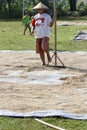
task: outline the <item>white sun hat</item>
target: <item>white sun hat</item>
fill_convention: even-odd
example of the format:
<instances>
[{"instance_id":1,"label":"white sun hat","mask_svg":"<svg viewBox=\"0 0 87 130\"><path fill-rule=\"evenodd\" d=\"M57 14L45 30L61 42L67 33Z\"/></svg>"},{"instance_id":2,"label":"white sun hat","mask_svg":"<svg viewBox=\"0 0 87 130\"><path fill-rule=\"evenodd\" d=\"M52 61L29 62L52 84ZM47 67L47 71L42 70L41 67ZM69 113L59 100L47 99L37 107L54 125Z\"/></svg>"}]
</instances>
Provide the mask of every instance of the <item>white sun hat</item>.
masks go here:
<instances>
[{"instance_id":1,"label":"white sun hat","mask_svg":"<svg viewBox=\"0 0 87 130\"><path fill-rule=\"evenodd\" d=\"M35 10L40 9L50 9L48 7L41 2L40 2L32 9L37 9Z\"/></svg>"}]
</instances>

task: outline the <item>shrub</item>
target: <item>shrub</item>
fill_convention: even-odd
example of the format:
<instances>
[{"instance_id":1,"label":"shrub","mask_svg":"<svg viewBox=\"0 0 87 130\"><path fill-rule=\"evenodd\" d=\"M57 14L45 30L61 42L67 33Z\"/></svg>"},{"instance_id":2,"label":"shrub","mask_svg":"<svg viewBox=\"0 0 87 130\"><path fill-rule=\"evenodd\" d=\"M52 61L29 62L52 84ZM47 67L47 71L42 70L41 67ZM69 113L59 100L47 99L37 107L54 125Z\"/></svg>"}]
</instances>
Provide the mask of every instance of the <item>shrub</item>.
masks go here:
<instances>
[{"instance_id":1,"label":"shrub","mask_svg":"<svg viewBox=\"0 0 87 130\"><path fill-rule=\"evenodd\" d=\"M84 16L87 15L87 4L84 4L82 1L78 6L78 12L80 16Z\"/></svg>"}]
</instances>

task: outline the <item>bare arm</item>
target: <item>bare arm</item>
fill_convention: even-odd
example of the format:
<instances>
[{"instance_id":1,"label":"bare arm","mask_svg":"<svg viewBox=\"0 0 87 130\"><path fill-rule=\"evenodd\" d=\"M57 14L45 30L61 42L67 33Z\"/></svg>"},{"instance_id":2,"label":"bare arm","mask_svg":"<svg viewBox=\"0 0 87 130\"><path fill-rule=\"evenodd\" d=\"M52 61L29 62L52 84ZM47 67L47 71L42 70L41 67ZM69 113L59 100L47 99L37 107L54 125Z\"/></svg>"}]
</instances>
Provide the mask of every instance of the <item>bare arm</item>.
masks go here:
<instances>
[{"instance_id":1,"label":"bare arm","mask_svg":"<svg viewBox=\"0 0 87 130\"><path fill-rule=\"evenodd\" d=\"M35 26L32 26L31 32L33 35L35 28Z\"/></svg>"},{"instance_id":2,"label":"bare arm","mask_svg":"<svg viewBox=\"0 0 87 130\"><path fill-rule=\"evenodd\" d=\"M31 32L33 35L35 28L35 19L32 19L32 27Z\"/></svg>"}]
</instances>

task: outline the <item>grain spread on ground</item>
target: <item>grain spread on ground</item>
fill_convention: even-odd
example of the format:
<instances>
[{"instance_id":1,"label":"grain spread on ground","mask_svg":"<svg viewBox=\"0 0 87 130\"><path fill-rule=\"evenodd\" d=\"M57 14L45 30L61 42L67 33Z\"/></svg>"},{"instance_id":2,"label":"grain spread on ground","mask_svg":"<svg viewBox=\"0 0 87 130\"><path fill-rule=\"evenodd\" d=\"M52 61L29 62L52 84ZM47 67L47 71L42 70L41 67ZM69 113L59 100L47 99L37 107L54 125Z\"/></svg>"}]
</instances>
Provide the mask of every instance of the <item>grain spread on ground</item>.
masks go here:
<instances>
[{"instance_id":1,"label":"grain spread on ground","mask_svg":"<svg viewBox=\"0 0 87 130\"><path fill-rule=\"evenodd\" d=\"M19 112L28 112L42 110L62 110L78 114L87 114L87 53L85 52L58 52L58 55L66 67L64 68L59 67L55 67L54 60L54 56L52 62L51 64L50 62L50 66L44 67L46 66L41 66L41 62L39 56L33 51L0 51L0 109L9 110ZM58 60L56 64L61 65L61 64ZM53 55L52 51L51 53L51 57ZM57 80L58 77L58 82Z\"/></svg>"}]
</instances>

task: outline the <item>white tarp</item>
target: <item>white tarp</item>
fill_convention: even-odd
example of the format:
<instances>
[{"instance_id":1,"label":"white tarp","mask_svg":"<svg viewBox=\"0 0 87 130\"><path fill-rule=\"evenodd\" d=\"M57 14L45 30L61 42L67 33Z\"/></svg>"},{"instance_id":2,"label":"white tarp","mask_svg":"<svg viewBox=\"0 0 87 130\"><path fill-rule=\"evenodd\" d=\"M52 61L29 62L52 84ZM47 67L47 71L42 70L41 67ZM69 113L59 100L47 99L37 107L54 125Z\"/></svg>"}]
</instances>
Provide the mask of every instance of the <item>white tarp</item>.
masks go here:
<instances>
[{"instance_id":1,"label":"white tarp","mask_svg":"<svg viewBox=\"0 0 87 130\"><path fill-rule=\"evenodd\" d=\"M87 115L83 114L75 114L60 110L52 110L42 111L38 111L23 113L19 113L6 110L0 110L0 116L4 116L8 117L6 116L11 117L15 117L24 118L31 117L29 118L34 117L35 119L35 117L39 118L52 117L56 117L54 116L58 117L61 117L73 119L80 120L86 120L87 119Z\"/></svg>"},{"instance_id":2,"label":"white tarp","mask_svg":"<svg viewBox=\"0 0 87 130\"><path fill-rule=\"evenodd\" d=\"M87 40L87 31L80 31L75 37L73 40Z\"/></svg>"}]
</instances>

